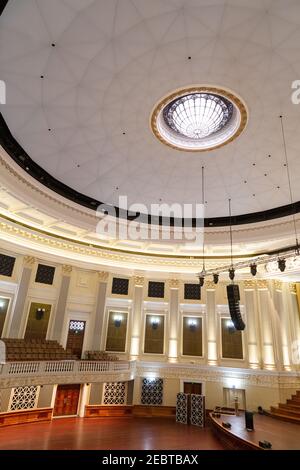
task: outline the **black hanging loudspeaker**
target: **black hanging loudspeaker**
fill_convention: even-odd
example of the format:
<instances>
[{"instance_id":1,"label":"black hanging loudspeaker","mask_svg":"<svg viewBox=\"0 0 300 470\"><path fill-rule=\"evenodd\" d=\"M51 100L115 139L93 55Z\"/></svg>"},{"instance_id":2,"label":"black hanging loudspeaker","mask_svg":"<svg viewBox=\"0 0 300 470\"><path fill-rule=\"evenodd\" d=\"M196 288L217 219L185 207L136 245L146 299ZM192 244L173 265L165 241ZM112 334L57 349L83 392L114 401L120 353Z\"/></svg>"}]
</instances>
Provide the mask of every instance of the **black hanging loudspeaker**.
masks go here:
<instances>
[{"instance_id":1,"label":"black hanging loudspeaker","mask_svg":"<svg viewBox=\"0 0 300 470\"><path fill-rule=\"evenodd\" d=\"M235 284L231 284L227 286L227 293L228 303L231 319L233 323L236 330L244 330L245 328L245 324L243 320L241 315L239 302L240 302L239 286Z\"/></svg>"}]
</instances>

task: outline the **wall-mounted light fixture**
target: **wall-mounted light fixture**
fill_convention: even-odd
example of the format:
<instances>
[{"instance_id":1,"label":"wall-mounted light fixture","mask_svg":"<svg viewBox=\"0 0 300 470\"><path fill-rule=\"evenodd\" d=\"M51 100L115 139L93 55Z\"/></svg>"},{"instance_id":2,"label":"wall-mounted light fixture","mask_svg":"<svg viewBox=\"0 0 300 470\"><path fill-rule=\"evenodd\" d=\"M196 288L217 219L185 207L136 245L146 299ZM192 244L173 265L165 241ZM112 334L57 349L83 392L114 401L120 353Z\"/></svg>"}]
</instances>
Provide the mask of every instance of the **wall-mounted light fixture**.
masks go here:
<instances>
[{"instance_id":1,"label":"wall-mounted light fixture","mask_svg":"<svg viewBox=\"0 0 300 470\"><path fill-rule=\"evenodd\" d=\"M115 327L118 328L120 327L123 319L123 315L119 314L115 314L113 318L114 324Z\"/></svg>"},{"instance_id":2,"label":"wall-mounted light fixture","mask_svg":"<svg viewBox=\"0 0 300 470\"><path fill-rule=\"evenodd\" d=\"M226 326L229 332L229 333L233 333L235 331L235 327L233 322L231 322L233 321L228 319L226 322Z\"/></svg>"},{"instance_id":3,"label":"wall-mounted light fixture","mask_svg":"<svg viewBox=\"0 0 300 470\"><path fill-rule=\"evenodd\" d=\"M43 317L46 311L46 309L44 308L37 308L36 311L36 318L37 320L41 320Z\"/></svg>"},{"instance_id":4,"label":"wall-mounted light fixture","mask_svg":"<svg viewBox=\"0 0 300 470\"><path fill-rule=\"evenodd\" d=\"M196 318L189 318L187 323L188 323L189 328L194 331L197 328L198 322Z\"/></svg>"},{"instance_id":5,"label":"wall-mounted light fixture","mask_svg":"<svg viewBox=\"0 0 300 470\"><path fill-rule=\"evenodd\" d=\"M160 322L160 318L158 316L154 316L152 317L151 317L150 321L152 328L153 329L157 329Z\"/></svg>"}]
</instances>

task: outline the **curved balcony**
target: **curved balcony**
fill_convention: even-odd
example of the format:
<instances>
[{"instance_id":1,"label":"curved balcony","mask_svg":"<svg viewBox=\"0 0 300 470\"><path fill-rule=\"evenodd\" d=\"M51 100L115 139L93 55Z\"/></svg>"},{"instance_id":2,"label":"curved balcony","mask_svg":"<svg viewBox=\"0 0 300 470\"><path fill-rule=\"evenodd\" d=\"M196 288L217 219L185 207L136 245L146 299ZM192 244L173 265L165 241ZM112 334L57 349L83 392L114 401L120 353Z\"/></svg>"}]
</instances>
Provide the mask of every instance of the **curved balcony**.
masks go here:
<instances>
[{"instance_id":1,"label":"curved balcony","mask_svg":"<svg viewBox=\"0 0 300 470\"><path fill-rule=\"evenodd\" d=\"M0 365L0 387L12 387L33 384L39 385L45 383L49 384L72 383L103 382L128 381L134 378L136 363L135 361L108 361L104 362L92 361L73 361L68 360L64 361L46 361L10 362Z\"/></svg>"}]
</instances>

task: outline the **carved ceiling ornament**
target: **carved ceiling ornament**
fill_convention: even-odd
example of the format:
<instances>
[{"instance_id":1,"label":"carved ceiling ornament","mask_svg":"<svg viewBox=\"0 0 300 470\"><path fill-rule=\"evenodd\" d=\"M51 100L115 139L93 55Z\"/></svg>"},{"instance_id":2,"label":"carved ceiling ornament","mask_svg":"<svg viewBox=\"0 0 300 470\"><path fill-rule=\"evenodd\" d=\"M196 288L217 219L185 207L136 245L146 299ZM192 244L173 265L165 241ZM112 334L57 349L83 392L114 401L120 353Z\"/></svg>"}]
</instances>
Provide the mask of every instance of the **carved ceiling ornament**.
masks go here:
<instances>
[{"instance_id":1,"label":"carved ceiling ornament","mask_svg":"<svg viewBox=\"0 0 300 470\"><path fill-rule=\"evenodd\" d=\"M97 273L98 277L98 280L102 282L107 282L109 277L109 273L104 271L102 271Z\"/></svg>"},{"instance_id":2,"label":"carved ceiling ornament","mask_svg":"<svg viewBox=\"0 0 300 470\"><path fill-rule=\"evenodd\" d=\"M24 259L24 266L28 268L32 268L36 261L36 258L32 256L25 256Z\"/></svg>"},{"instance_id":3,"label":"carved ceiling ornament","mask_svg":"<svg viewBox=\"0 0 300 470\"><path fill-rule=\"evenodd\" d=\"M243 286L245 290L254 290L256 288L257 282L254 280L247 280L243 281Z\"/></svg>"},{"instance_id":4,"label":"carved ceiling ornament","mask_svg":"<svg viewBox=\"0 0 300 470\"><path fill-rule=\"evenodd\" d=\"M145 278L143 276L139 276L137 275L133 277L134 285L137 287L143 287L145 282Z\"/></svg>"},{"instance_id":5,"label":"carved ceiling ornament","mask_svg":"<svg viewBox=\"0 0 300 470\"><path fill-rule=\"evenodd\" d=\"M267 280L259 279L257 281L257 288L260 290L267 290L268 288L268 284Z\"/></svg>"},{"instance_id":6,"label":"carved ceiling ornament","mask_svg":"<svg viewBox=\"0 0 300 470\"><path fill-rule=\"evenodd\" d=\"M62 271L63 275L70 275L72 272L72 268L73 270L72 266L68 265L63 265L62 267Z\"/></svg>"},{"instance_id":7,"label":"carved ceiling ornament","mask_svg":"<svg viewBox=\"0 0 300 470\"><path fill-rule=\"evenodd\" d=\"M289 283L289 289L290 293L297 294L297 292L296 283Z\"/></svg>"},{"instance_id":8,"label":"carved ceiling ornament","mask_svg":"<svg viewBox=\"0 0 300 470\"><path fill-rule=\"evenodd\" d=\"M178 279L169 279L168 281L168 285L170 289L179 289L180 285L180 280Z\"/></svg>"}]
</instances>

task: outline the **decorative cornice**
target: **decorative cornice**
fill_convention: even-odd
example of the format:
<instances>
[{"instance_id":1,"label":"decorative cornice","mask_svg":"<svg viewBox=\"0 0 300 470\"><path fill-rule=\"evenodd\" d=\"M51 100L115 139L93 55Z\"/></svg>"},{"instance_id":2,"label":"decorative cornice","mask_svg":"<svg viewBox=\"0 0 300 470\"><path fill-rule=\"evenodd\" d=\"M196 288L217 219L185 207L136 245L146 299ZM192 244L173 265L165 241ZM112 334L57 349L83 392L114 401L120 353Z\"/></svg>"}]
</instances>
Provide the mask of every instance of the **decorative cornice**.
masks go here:
<instances>
[{"instance_id":1,"label":"decorative cornice","mask_svg":"<svg viewBox=\"0 0 300 470\"><path fill-rule=\"evenodd\" d=\"M226 369L213 366L206 366L196 365L194 366L182 364L176 364L176 366L171 366L168 364L160 364L156 365L152 363L148 364L137 362L137 366L136 375L140 377L155 376L168 379L173 378L179 379L186 378L198 380L205 382L209 382L226 383L226 380L238 379L244 386L254 386L272 388L298 388L300 385L300 377L294 374L287 374L283 375L275 372L271 373L266 371L261 371L258 373L252 370L242 369L235 370L234 368Z\"/></svg>"},{"instance_id":2,"label":"decorative cornice","mask_svg":"<svg viewBox=\"0 0 300 470\"><path fill-rule=\"evenodd\" d=\"M49 205L49 201L56 206L57 211L63 208L69 211L78 218L89 218L93 227L100 221L96 216L93 208L86 208L74 205L65 198L65 203L61 196L45 187L43 188L42 184L36 181L22 170L17 171L12 165L13 161L10 156L6 156L5 152L0 152L0 166L2 166L1 175L5 170L12 177L18 181L17 186L25 186L26 192L29 188L33 192L32 197L36 198L38 201ZM271 230L278 230L282 227L293 227L293 219L287 220L282 222L278 222L279 217L288 217L295 213L296 204L279 208L280 213L276 219L273 214L270 219L276 221L267 226L260 223L267 220L266 215L267 211L257 213L258 219L256 220L245 221L245 216L240 216L241 220L239 223L239 216L235 217L238 228L233 226L234 231L241 234L256 231ZM217 224L218 218L216 218L216 223L212 224L208 222L215 219L206 219L207 227L211 235L227 234L227 230L226 226L230 223L229 218L222 218L223 224ZM247 225L257 222L261 225ZM245 224L246 222L247 226L243 228L243 225L238 226L238 224ZM297 223L300 223L300 218L298 217ZM212 227L219 228L214 230ZM300 202L298 203L300 211ZM275 212L273 208L272 214ZM260 215L264 216L260 219ZM248 254L244 256L252 256ZM3 179L2 183L6 181Z\"/></svg>"}]
</instances>

